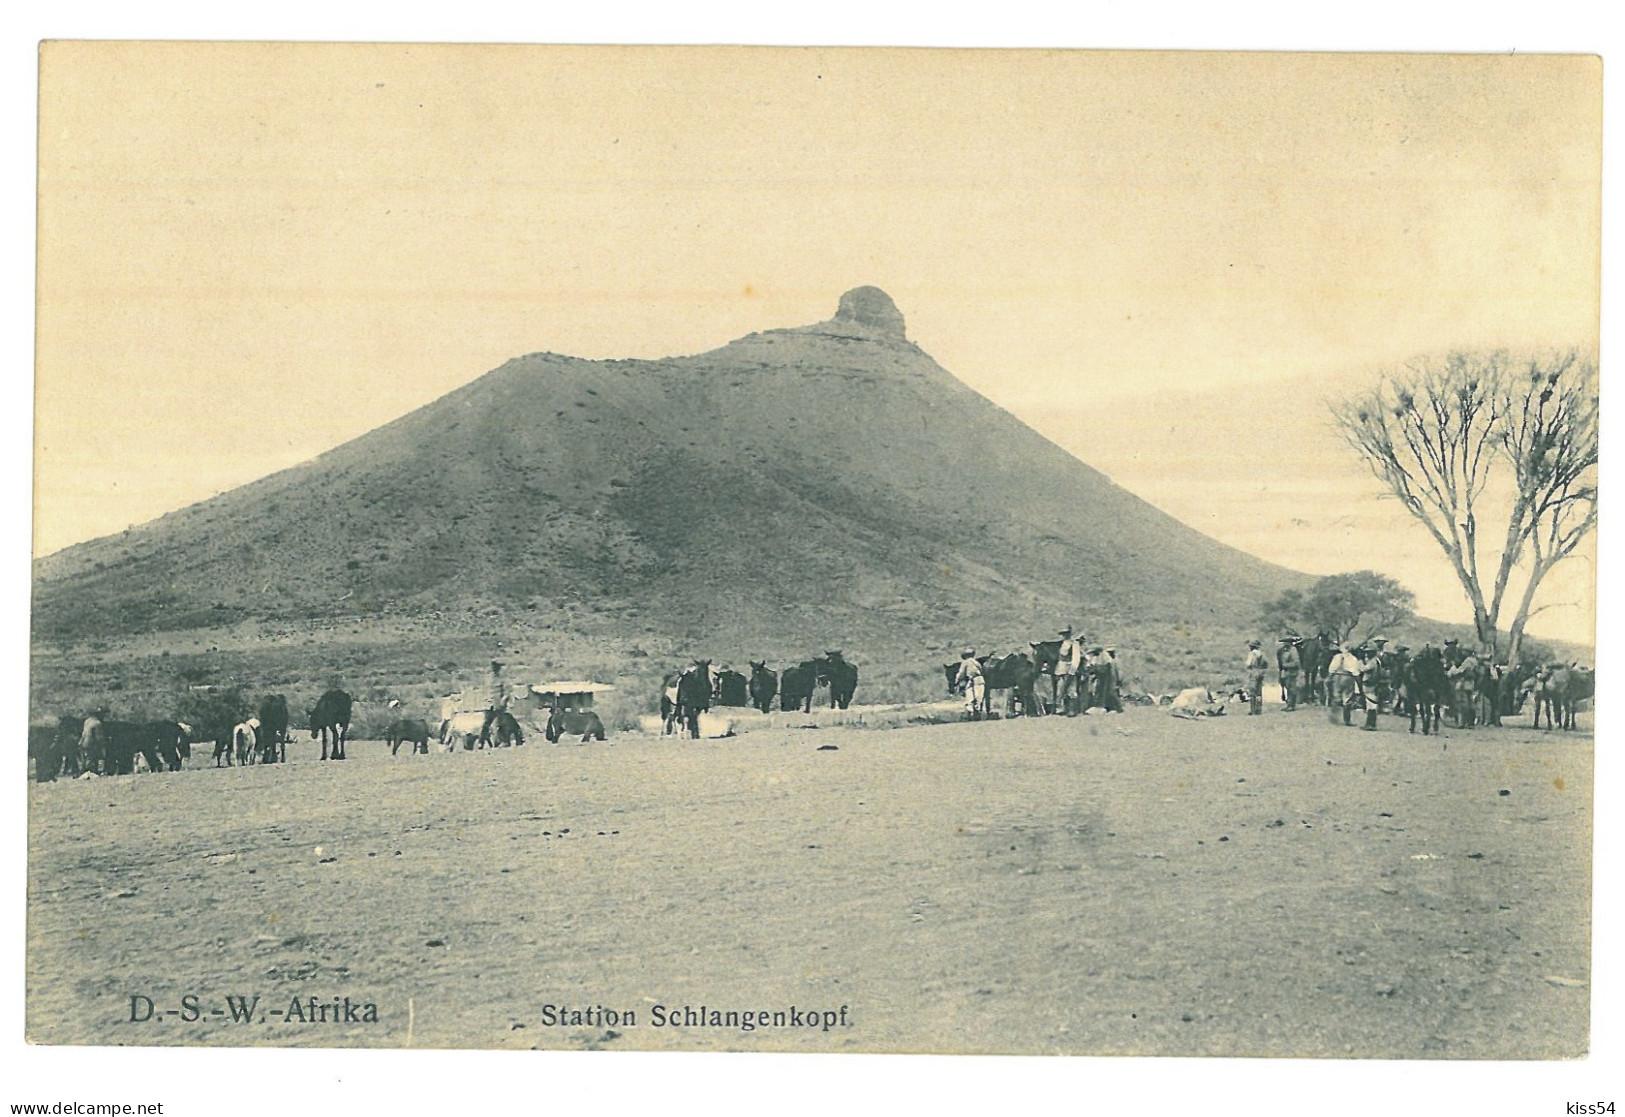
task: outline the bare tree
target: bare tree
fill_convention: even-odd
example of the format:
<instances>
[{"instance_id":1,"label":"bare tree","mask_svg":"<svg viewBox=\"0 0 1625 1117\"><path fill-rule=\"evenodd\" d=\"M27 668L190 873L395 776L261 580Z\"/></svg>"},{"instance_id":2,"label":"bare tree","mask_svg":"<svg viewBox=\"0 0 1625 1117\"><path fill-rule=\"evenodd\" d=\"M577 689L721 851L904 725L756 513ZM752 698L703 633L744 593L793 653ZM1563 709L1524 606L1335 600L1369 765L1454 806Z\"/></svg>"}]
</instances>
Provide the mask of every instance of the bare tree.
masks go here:
<instances>
[{"instance_id":1,"label":"bare tree","mask_svg":"<svg viewBox=\"0 0 1625 1117\"><path fill-rule=\"evenodd\" d=\"M1439 363L1416 363L1382 381L1375 390L1332 405L1332 413L1343 436L1408 512L1426 527L1450 561L1473 611L1478 640L1485 648L1496 648L1501 614L1516 570L1528 575L1509 631L1508 662L1515 663L1541 580L1595 528L1598 443L1598 382L1595 362L1570 354L1529 360L1524 370L1502 352L1487 354L1454 353ZM1506 512L1505 531L1486 533L1501 540L1499 552L1480 553L1485 536L1478 518L1488 509Z\"/></svg>"}]
</instances>

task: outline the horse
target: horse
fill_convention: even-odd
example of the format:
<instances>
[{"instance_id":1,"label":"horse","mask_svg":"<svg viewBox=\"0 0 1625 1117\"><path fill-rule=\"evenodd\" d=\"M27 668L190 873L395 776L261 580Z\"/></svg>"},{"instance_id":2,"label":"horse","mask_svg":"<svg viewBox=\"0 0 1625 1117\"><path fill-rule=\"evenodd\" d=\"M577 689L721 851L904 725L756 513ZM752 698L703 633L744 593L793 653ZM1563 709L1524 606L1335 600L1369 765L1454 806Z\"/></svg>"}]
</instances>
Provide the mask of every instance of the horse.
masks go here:
<instances>
[{"instance_id":1,"label":"horse","mask_svg":"<svg viewBox=\"0 0 1625 1117\"><path fill-rule=\"evenodd\" d=\"M715 704L724 707L744 707L750 705L749 682L746 676L734 670L723 670L717 673L714 695Z\"/></svg>"},{"instance_id":2,"label":"horse","mask_svg":"<svg viewBox=\"0 0 1625 1117\"><path fill-rule=\"evenodd\" d=\"M678 717L687 729L691 738L696 739L700 738L699 714L710 708L713 690L710 671L710 660L699 660L680 675L677 684L677 697Z\"/></svg>"},{"instance_id":3,"label":"horse","mask_svg":"<svg viewBox=\"0 0 1625 1117\"><path fill-rule=\"evenodd\" d=\"M285 762L289 722L289 710L285 697L279 693L263 697L258 705L257 716L260 722L259 743L264 763Z\"/></svg>"},{"instance_id":4,"label":"horse","mask_svg":"<svg viewBox=\"0 0 1625 1117\"><path fill-rule=\"evenodd\" d=\"M568 711L555 708L550 713L544 731L545 738L551 743L556 743L566 734L581 734L581 744L594 739L604 741L607 736L601 718L592 710Z\"/></svg>"},{"instance_id":5,"label":"horse","mask_svg":"<svg viewBox=\"0 0 1625 1117\"><path fill-rule=\"evenodd\" d=\"M1545 668L1534 676L1527 685L1526 693L1534 696L1533 728L1539 728L1542 708L1547 712L1547 729L1556 728L1567 730L1575 728L1575 714L1579 703L1592 697L1594 690L1594 674L1574 665Z\"/></svg>"},{"instance_id":6,"label":"horse","mask_svg":"<svg viewBox=\"0 0 1625 1117\"><path fill-rule=\"evenodd\" d=\"M1006 655L988 657L983 663L984 684L988 692L987 702L991 707L992 691L1007 690L1007 715L1014 715L1018 707L1023 715L1032 716L1036 704L1034 690L1039 671L1026 653L1017 652Z\"/></svg>"},{"instance_id":7,"label":"horse","mask_svg":"<svg viewBox=\"0 0 1625 1117\"><path fill-rule=\"evenodd\" d=\"M162 771L164 766L160 758L158 737L150 731L150 726L126 721L108 720L100 723L104 737L102 775L133 774L136 769L136 756L140 755L145 761L149 771Z\"/></svg>"},{"instance_id":8,"label":"horse","mask_svg":"<svg viewBox=\"0 0 1625 1117\"><path fill-rule=\"evenodd\" d=\"M491 720L487 733L486 739L481 741L482 748L487 744L494 748L519 746L524 744L524 734L516 718L507 709L497 711Z\"/></svg>"},{"instance_id":9,"label":"horse","mask_svg":"<svg viewBox=\"0 0 1625 1117\"><path fill-rule=\"evenodd\" d=\"M1055 713L1059 708L1059 667L1060 651L1063 641L1058 639L1029 643L1036 675L1040 678L1048 676L1050 684L1050 697L1047 702L1037 701L1035 713Z\"/></svg>"},{"instance_id":10,"label":"horse","mask_svg":"<svg viewBox=\"0 0 1625 1117\"><path fill-rule=\"evenodd\" d=\"M57 718L55 748L58 765L57 773L70 778L77 777L83 770L82 755L79 748L83 730L83 718L66 715Z\"/></svg>"},{"instance_id":11,"label":"horse","mask_svg":"<svg viewBox=\"0 0 1625 1117\"><path fill-rule=\"evenodd\" d=\"M454 751L458 742L461 741L464 751L472 751L479 742L486 715L481 711L455 712L443 719L440 729L439 740L445 751Z\"/></svg>"},{"instance_id":12,"label":"horse","mask_svg":"<svg viewBox=\"0 0 1625 1117\"><path fill-rule=\"evenodd\" d=\"M245 766L258 759L259 726L257 720L251 718L236 725L232 731L232 750L239 766Z\"/></svg>"},{"instance_id":13,"label":"horse","mask_svg":"<svg viewBox=\"0 0 1625 1117\"><path fill-rule=\"evenodd\" d=\"M189 751L189 735L185 726L179 723L170 721L156 721L141 724L138 728L140 734L169 771L179 771L182 767L182 755Z\"/></svg>"},{"instance_id":14,"label":"horse","mask_svg":"<svg viewBox=\"0 0 1625 1117\"><path fill-rule=\"evenodd\" d=\"M810 712L813 694L817 684L818 669L816 660L806 660L783 671L780 678L780 710L785 711Z\"/></svg>"},{"instance_id":15,"label":"horse","mask_svg":"<svg viewBox=\"0 0 1625 1117\"><path fill-rule=\"evenodd\" d=\"M392 756L398 754L398 749L402 743L411 742L411 755L420 752L428 754L429 728L423 719L399 719L390 723L386 733L386 740L390 747Z\"/></svg>"},{"instance_id":16,"label":"horse","mask_svg":"<svg viewBox=\"0 0 1625 1117\"><path fill-rule=\"evenodd\" d=\"M663 676L660 703L663 736L674 734L681 719L678 698L678 683L682 676L682 671L672 671Z\"/></svg>"},{"instance_id":17,"label":"horse","mask_svg":"<svg viewBox=\"0 0 1625 1117\"><path fill-rule=\"evenodd\" d=\"M1569 670L1570 676L1569 685L1565 695L1563 729L1576 729L1575 715L1580 704L1593 698L1595 693L1595 672L1575 664L1571 664Z\"/></svg>"},{"instance_id":18,"label":"horse","mask_svg":"<svg viewBox=\"0 0 1625 1117\"><path fill-rule=\"evenodd\" d=\"M1442 708L1450 699L1451 689L1440 649L1428 645L1406 660L1400 680L1401 697L1409 716L1409 732L1415 734L1420 713L1423 735L1442 732Z\"/></svg>"},{"instance_id":19,"label":"horse","mask_svg":"<svg viewBox=\"0 0 1625 1117\"><path fill-rule=\"evenodd\" d=\"M748 691L751 705L764 714L770 712L772 703L777 694L779 684L778 675L766 667L765 661L750 661L751 672L748 684Z\"/></svg>"},{"instance_id":20,"label":"horse","mask_svg":"<svg viewBox=\"0 0 1625 1117\"><path fill-rule=\"evenodd\" d=\"M830 690L831 708L847 709L852 701L858 681L858 667L844 660L840 651L831 651L814 660L815 685L829 684Z\"/></svg>"},{"instance_id":21,"label":"horse","mask_svg":"<svg viewBox=\"0 0 1625 1117\"><path fill-rule=\"evenodd\" d=\"M345 747L347 742L352 711L352 698L348 693L336 688L325 692L309 713L307 722L313 740L320 738L322 747L321 760L347 760ZM331 758L328 752L331 740Z\"/></svg>"},{"instance_id":22,"label":"horse","mask_svg":"<svg viewBox=\"0 0 1625 1117\"><path fill-rule=\"evenodd\" d=\"M50 782L56 780L61 771L62 755L58 743L58 723L48 723L30 724L28 734L28 754L33 763L36 782Z\"/></svg>"},{"instance_id":23,"label":"horse","mask_svg":"<svg viewBox=\"0 0 1625 1117\"><path fill-rule=\"evenodd\" d=\"M1326 690L1327 670L1330 661L1329 640L1325 633L1317 633L1313 636L1304 638L1299 647L1305 701L1325 703L1329 701Z\"/></svg>"}]
</instances>

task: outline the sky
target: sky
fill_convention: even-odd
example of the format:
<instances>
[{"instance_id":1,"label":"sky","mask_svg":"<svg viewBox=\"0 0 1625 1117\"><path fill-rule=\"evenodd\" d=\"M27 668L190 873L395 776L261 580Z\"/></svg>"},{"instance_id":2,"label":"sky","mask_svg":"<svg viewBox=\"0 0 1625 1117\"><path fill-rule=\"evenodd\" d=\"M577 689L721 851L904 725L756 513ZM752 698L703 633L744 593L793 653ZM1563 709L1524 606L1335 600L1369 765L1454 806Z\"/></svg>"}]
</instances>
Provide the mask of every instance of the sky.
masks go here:
<instances>
[{"instance_id":1,"label":"sky","mask_svg":"<svg viewBox=\"0 0 1625 1117\"><path fill-rule=\"evenodd\" d=\"M1415 354L1465 347L1597 347L1601 69L1585 57L535 48L510 46L50 43L41 55L35 554L117 530L303 460L382 424L523 353L546 349L591 358L666 356L707 350L750 331L825 319L843 289L875 283L899 302L914 340L967 383L1165 510L1233 545L1314 574L1376 566L1412 585L1429 615L1464 620L1461 592L1421 531L1374 507L1376 491L1326 434L1319 400L1285 413L1245 404L1295 383L1356 384ZM1553 593L1576 604L1542 616L1537 630L1590 643L1589 565ZM1283 425L1325 441L1322 460L1284 489L1270 450ZM1159 408L1208 413L1213 421L1169 439ZM1223 482L1181 468L1204 445L1225 464ZM1360 530L1328 532L1329 506Z\"/></svg>"}]
</instances>

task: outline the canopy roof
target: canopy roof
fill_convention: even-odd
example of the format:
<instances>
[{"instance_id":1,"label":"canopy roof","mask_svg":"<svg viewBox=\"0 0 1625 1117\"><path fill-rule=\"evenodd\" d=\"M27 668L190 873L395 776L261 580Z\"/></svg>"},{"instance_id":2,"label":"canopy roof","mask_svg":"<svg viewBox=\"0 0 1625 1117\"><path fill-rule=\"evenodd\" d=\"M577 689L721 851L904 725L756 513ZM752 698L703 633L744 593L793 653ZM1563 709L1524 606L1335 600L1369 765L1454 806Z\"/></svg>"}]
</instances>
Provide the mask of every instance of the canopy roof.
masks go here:
<instances>
[{"instance_id":1,"label":"canopy roof","mask_svg":"<svg viewBox=\"0 0 1625 1117\"><path fill-rule=\"evenodd\" d=\"M558 681L530 684L530 691L539 694L586 694L612 691L616 689L615 685L586 681Z\"/></svg>"}]
</instances>

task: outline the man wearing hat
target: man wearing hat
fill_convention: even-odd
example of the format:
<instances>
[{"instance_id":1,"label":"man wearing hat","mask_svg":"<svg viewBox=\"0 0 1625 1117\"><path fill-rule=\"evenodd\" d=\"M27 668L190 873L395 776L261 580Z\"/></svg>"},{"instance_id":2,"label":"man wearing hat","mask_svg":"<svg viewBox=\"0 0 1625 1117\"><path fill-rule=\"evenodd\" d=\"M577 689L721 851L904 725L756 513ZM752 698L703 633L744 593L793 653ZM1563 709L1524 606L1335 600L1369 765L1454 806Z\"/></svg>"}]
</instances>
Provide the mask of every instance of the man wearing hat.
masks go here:
<instances>
[{"instance_id":1,"label":"man wearing hat","mask_svg":"<svg viewBox=\"0 0 1625 1117\"><path fill-rule=\"evenodd\" d=\"M967 647L962 653L961 660L955 682L956 689L965 695L967 716L972 720L979 719L985 712L985 682L981 666L975 657L975 649Z\"/></svg>"},{"instance_id":2,"label":"man wearing hat","mask_svg":"<svg viewBox=\"0 0 1625 1117\"><path fill-rule=\"evenodd\" d=\"M1262 690L1267 670L1267 660L1261 649L1261 642L1257 638L1247 641L1248 651L1244 664L1244 672L1247 678L1250 703L1249 716L1262 715Z\"/></svg>"},{"instance_id":3,"label":"man wearing hat","mask_svg":"<svg viewBox=\"0 0 1625 1117\"><path fill-rule=\"evenodd\" d=\"M1084 651L1081 639L1075 637L1073 627L1069 625L1060 631L1062 641L1059 649L1056 670L1059 694L1058 698L1062 711L1068 716L1077 716L1080 704L1080 675L1084 659Z\"/></svg>"},{"instance_id":4,"label":"man wearing hat","mask_svg":"<svg viewBox=\"0 0 1625 1117\"><path fill-rule=\"evenodd\" d=\"M1328 716L1335 725L1338 719L1338 709L1342 710L1342 724L1350 726L1352 709L1358 694L1358 678L1365 667L1356 653L1346 644L1336 644L1327 668Z\"/></svg>"},{"instance_id":5,"label":"man wearing hat","mask_svg":"<svg viewBox=\"0 0 1625 1117\"><path fill-rule=\"evenodd\" d=\"M1286 711L1292 711L1296 708L1298 692L1298 681L1301 668L1301 661L1296 638L1284 634L1278 639L1277 662L1281 690Z\"/></svg>"},{"instance_id":6,"label":"man wearing hat","mask_svg":"<svg viewBox=\"0 0 1625 1117\"><path fill-rule=\"evenodd\" d=\"M1465 657L1465 652L1459 645L1459 641L1455 638L1446 638L1443 642L1443 658L1447 669L1456 668Z\"/></svg>"},{"instance_id":7,"label":"man wearing hat","mask_svg":"<svg viewBox=\"0 0 1625 1117\"><path fill-rule=\"evenodd\" d=\"M504 663L494 660L490 664L487 692L487 703L479 739L482 744L490 744L489 730L499 713L507 709L510 699L508 686L502 675Z\"/></svg>"}]
</instances>

